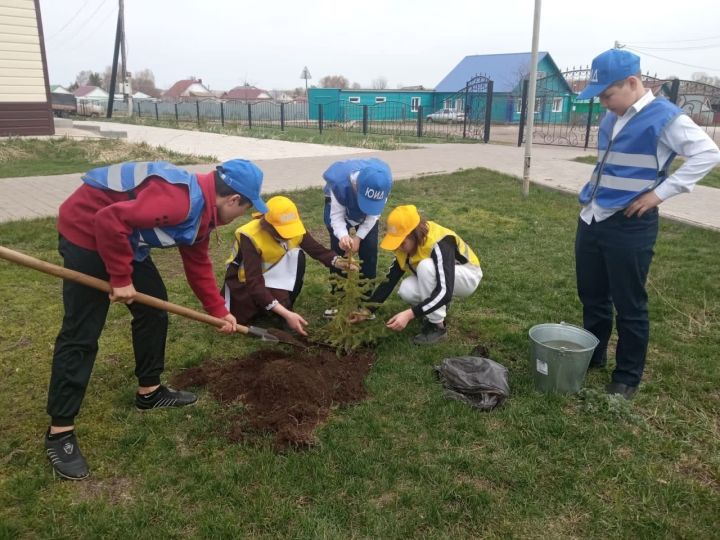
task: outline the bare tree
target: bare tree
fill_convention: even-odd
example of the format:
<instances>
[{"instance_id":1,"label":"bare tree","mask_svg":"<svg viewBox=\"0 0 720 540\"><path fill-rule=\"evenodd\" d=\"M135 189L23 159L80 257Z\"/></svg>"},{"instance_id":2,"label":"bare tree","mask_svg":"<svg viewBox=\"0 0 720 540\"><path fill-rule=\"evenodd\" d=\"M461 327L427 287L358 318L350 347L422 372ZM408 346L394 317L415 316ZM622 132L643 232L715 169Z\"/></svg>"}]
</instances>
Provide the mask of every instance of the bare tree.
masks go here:
<instances>
[{"instance_id":1,"label":"bare tree","mask_svg":"<svg viewBox=\"0 0 720 540\"><path fill-rule=\"evenodd\" d=\"M100 85L106 92L110 92L110 88L112 72L112 66L106 66L102 76ZM117 69L116 80L116 86L115 90L116 94L120 92L120 85L122 82L121 71L121 67L118 63Z\"/></svg>"},{"instance_id":2,"label":"bare tree","mask_svg":"<svg viewBox=\"0 0 720 540\"><path fill-rule=\"evenodd\" d=\"M341 75L329 75L320 79L320 87L325 88L335 88L346 89L349 87L349 83L348 79Z\"/></svg>"},{"instance_id":3,"label":"bare tree","mask_svg":"<svg viewBox=\"0 0 720 540\"><path fill-rule=\"evenodd\" d=\"M351 89L356 90L358 90L362 88L362 87L359 83L355 82L353 82L351 86Z\"/></svg>"},{"instance_id":4,"label":"bare tree","mask_svg":"<svg viewBox=\"0 0 720 540\"><path fill-rule=\"evenodd\" d=\"M84 86L90 84L90 79L95 73L91 70L82 70L76 75L75 82L76 86Z\"/></svg>"},{"instance_id":5,"label":"bare tree","mask_svg":"<svg viewBox=\"0 0 720 540\"><path fill-rule=\"evenodd\" d=\"M152 97L159 97L161 93L156 87L154 73L149 69L143 69L143 70L136 71L132 77L132 86L133 92L140 91Z\"/></svg>"},{"instance_id":6,"label":"bare tree","mask_svg":"<svg viewBox=\"0 0 720 540\"><path fill-rule=\"evenodd\" d=\"M702 83L714 86L720 86L720 77L716 77L708 75L703 72L697 72L692 74L692 80L696 82Z\"/></svg>"},{"instance_id":7,"label":"bare tree","mask_svg":"<svg viewBox=\"0 0 720 540\"><path fill-rule=\"evenodd\" d=\"M384 76L381 76L374 79L373 80L371 84L372 89L376 89L380 90L387 89L388 85L388 81L387 80Z\"/></svg>"}]
</instances>

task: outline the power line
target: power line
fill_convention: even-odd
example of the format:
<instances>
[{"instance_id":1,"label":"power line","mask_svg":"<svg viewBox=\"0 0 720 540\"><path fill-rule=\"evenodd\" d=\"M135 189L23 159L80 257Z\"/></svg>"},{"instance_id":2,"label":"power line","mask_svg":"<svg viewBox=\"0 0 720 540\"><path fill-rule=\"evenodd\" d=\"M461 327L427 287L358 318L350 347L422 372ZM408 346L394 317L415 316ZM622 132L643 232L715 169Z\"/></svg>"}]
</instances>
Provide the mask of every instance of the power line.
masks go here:
<instances>
[{"instance_id":1,"label":"power line","mask_svg":"<svg viewBox=\"0 0 720 540\"><path fill-rule=\"evenodd\" d=\"M625 46L626 49L635 51L635 52L661 60L667 62L694 68L707 70L712 71L720 72L720 69L703 66L694 65L672 60L665 58L660 57L634 48L629 46Z\"/></svg>"},{"instance_id":2,"label":"power line","mask_svg":"<svg viewBox=\"0 0 720 540\"><path fill-rule=\"evenodd\" d=\"M58 30L51 36L46 39L46 41L52 40L54 38L59 34L69 25L73 22L77 20L76 18L79 13L86 7L90 0L86 0L74 15Z\"/></svg>"},{"instance_id":3,"label":"power line","mask_svg":"<svg viewBox=\"0 0 720 540\"><path fill-rule=\"evenodd\" d=\"M81 30L84 29L86 24L92 20L97 13L105 4L108 0L103 0L97 7L90 15L90 16L83 21L80 25ZM76 34L68 38L64 43L71 40L75 41L77 37L77 31Z\"/></svg>"},{"instance_id":4,"label":"power line","mask_svg":"<svg viewBox=\"0 0 720 540\"><path fill-rule=\"evenodd\" d=\"M701 45L685 47L653 47L635 46L636 49L647 50L662 50L671 51L694 50L704 50L709 49L716 48L720 47L720 42L715 44Z\"/></svg>"},{"instance_id":5,"label":"power line","mask_svg":"<svg viewBox=\"0 0 720 540\"><path fill-rule=\"evenodd\" d=\"M103 30L103 26L111 15L116 15L116 11L112 6L99 22L94 22L91 26L87 25L85 28L90 28L89 32L83 35L84 28L75 33L76 34L53 47L56 50L73 51L85 46L87 39L96 34L99 30ZM70 48L65 46L70 45Z\"/></svg>"},{"instance_id":6,"label":"power line","mask_svg":"<svg viewBox=\"0 0 720 540\"><path fill-rule=\"evenodd\" d=\"M713 36L705 38L700 38L677 40L673 40L651 41L641 41L637 42L629 43L629 45L633 45L645 43L654 44L660 43L664 44L671 43L682 43L689 42L706 41L714 39L720 39L720 35L716 36Z\"/></svg>"}]
</instances>

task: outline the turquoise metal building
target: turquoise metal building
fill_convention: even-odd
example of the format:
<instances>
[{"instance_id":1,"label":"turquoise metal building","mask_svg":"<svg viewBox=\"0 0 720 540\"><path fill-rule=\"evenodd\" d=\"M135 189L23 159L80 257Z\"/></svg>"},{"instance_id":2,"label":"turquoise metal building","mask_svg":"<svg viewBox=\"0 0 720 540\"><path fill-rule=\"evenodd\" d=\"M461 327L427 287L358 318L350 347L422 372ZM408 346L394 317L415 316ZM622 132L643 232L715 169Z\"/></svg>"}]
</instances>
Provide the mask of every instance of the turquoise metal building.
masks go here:
<instances>
[{"instance_id":1,"label":"turquoise metal building","mask_svg":"<svg viewBox=\"0 0 720 540\"><path fill-rule=\"evenodd\" d=\"M317 88L309 90L309 118L316 121L319 116L319 104L323 106L323 120L334 122L362 121L365 105L369 120L404 121L416 120L419 111L426 115L443 108L463 111L469 101L467 83L474 78L481 75L494 82L491 121L499 124L518 123L520 118L523 82L530 70L531 53L500 54L467 56L441 80L433 91L423 90L360 90ZM538 78L535 122L568 122L573 113L573 93L549 53L541 52L538 56Z\"/></svg>"}]
</instances>

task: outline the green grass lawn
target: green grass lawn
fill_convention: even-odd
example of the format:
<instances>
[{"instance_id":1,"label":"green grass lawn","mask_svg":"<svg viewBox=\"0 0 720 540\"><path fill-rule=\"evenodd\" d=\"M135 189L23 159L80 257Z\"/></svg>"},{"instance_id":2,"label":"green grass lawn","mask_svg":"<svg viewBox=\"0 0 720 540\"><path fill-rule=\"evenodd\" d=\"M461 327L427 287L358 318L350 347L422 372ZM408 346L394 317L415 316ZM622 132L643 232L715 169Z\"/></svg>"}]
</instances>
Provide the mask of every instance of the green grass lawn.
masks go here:
<instances>
[{"instance_id":1,"label":"green grass lawn","mask_svg":"<svg viewBox=\"0 0 720 540\"><path fill-rule=\"evenodd\" d=\"M0 141L0 178L71 173L85 171L95 167L131 160L145 161L166 160L180 165L218 162L215 156L189 155L159 147L154 147L144 143L131 143L118 139L87 139L79 140L68 138L48 138L44 139L26 138L5 138Z\"/></svg>"},{"instance_id":2,"label":"green grass lawn","mask_svg":"<svg viewBox=\"0 0 720 540\"><path fill-rule=\"evenodd\" d=\"M720 188L720 167L716 167L709 172L699 183L698 185L709 187ZM574 161L591 164L595 164L597 160L596 156L589 155L587 156L582 156L574 159ZM672 163L670 170L671 173L677 170L684 162L683 158L678 158Z\"/></svg>"},{"instance_id":3,"label":"green grass lawn","mask_svg":"<svg viewBox=\"0 0 720 540\"><path fill-rule=\"evenodd\" d=\"M274 453L270 436L232 444L220 435L224 427L219 408L203 390L197 408L141 415L132 406L135 387L129 316L124 306L112 306L78 425L78 435L93 472L90 480L76 483L54 480L41 445L48 419L44 413L52 349L62 313L59 280L0 261L0 424L0 538L112 537L305 538L716 538L720 501L720 372L717 366L720 337L720 273L717 262L718 233L663 221L649 280L652 333L645 382L631 404L607 399L601 392L610 370L590 372L588 397L543 395L532 390L527 332L533 324L549 322L581 323L581 309L575 290L573 245L578 209L575 197L533 187L526 201L516 180L487 170L472 170L396 183L390 205L414 203L429 217L457 231L480 255L485 276L474 297L454 302L450 310L450 341L420 349L408 343L417 326L383 339L367 382L370 398L359 405L336 410L319 433L319 444L310 450ZM445 357L467 354L479 342L489 347L491 357L509 368L512 396L502 409L484 414L444 397L431 369ZM221 336L209 327L172 316L166 357L168 375L210 359L236 358L266 345L248 338ZM53 219L0 225L2 244L54 263L59 262ZM319 264L309 262L305 288L296 308L316 327L321 325L327 273ZM171 301L199 307L184 279L177 250L156 251L154 258L166 280ZM319 188L291 193L312 233L327 241L321 221L323 198ZM225 227L211 247L218 277L230 248L232 227ZM385 319L404 307L395 294L378 313ZM380 268L391 261L384 253Z\"/></svg>"}]
</instances>

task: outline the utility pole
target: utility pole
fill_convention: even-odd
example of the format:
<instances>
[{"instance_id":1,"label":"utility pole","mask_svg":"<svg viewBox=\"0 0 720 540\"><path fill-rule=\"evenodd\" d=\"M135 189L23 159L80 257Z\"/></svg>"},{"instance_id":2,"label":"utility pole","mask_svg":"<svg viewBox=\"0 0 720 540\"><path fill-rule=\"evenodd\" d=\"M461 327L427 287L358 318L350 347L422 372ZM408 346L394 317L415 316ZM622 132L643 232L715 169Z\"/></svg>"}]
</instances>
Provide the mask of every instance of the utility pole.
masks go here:
<instances>
[{"instance_id":1,"label":"utility pole","mask_svg":"<svg viewBox=\"0 0 720 540\"><path fill-rule=\"evenodd\" d=\"M529 194L530 174L535 107L537 79L538 47L541 5L541 0L535 0L535 5L532 42L531 63L529 85L527 115L527 131L524 161L523 180L523 194L526 198Z\"/></svg>"},{"instance_id":2,"label":"utility pole","mask_svg":"<svg viewBox=\"0 0 720 540\"><path fill-rule=\"evenodd\" d=\"M119 8L117 24L112 66L111 71L111 78L109 92L109 96L106 117L111 119L114 105L115 90L116 84L119 50L120 52L120 43L122 38L123 24L123 12ZM121 4L122 6L122 0L120 0Z\"/></svg>"},{"instance_id":3,"label":"utility pole","mask_svg":"<svg viewBox=\"0 0 720 540\"><path fill-rule=\"evenodd\" d=\"M131 95L127 91L128 74L126 68L126 53L124 27L124 0L119 0L119 6L113 57L110 86L109 91L109 98L106 117L111 119L114 106L115 90L117 82L118 62L118 57L122 49L121 80L124 96L128 95L128 114L132 116L132 100Z\"/></svg>"},{"instance_id":4,"label":"utility pole","mask_svg":"<svg viewBox=\"0 0 720 540\"><path fill-rule=\"evenodd\" d=\"M127 104L129 117L133 117L133 106L131 80L130 74L127 70L126 43L125 34L124 11L124 0L119 0L119 12L122 23L121 44L121 63L122 83L124 98Z\"/></svg>"}]
</instances>

